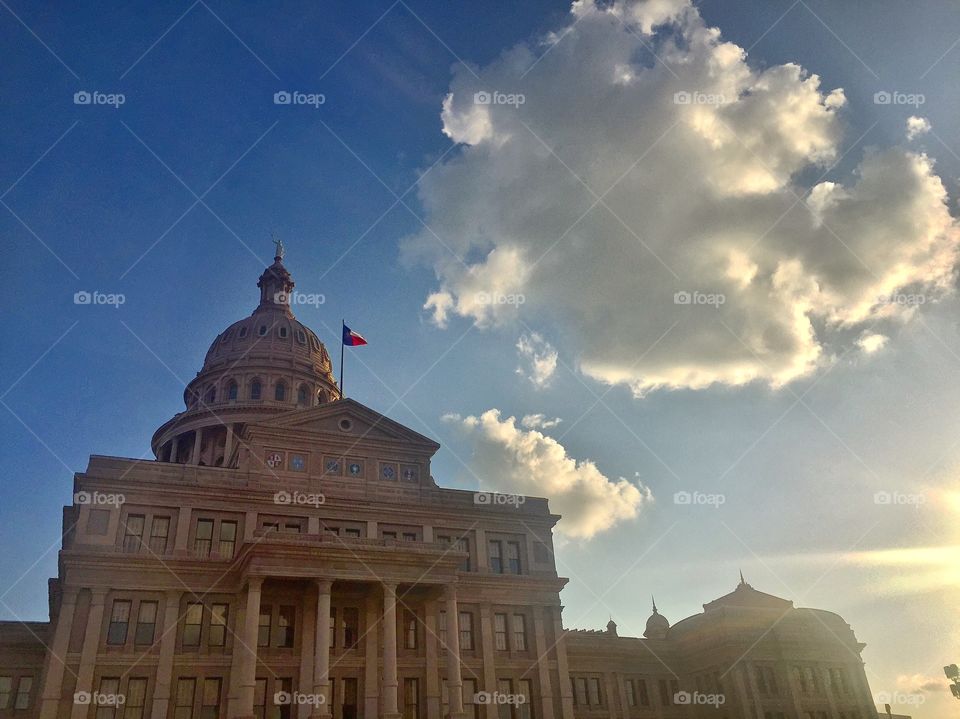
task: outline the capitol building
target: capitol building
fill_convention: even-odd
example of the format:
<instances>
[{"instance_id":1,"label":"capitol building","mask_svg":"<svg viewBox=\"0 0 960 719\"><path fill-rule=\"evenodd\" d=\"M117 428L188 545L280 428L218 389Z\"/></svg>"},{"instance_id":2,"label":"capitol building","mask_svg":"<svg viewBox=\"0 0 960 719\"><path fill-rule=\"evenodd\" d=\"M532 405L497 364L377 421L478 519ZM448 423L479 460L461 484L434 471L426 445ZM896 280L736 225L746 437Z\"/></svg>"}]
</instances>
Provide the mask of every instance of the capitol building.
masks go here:
<instances>
[{"instance_id":1,"label":"capitol building","mask_svg":"<svg viewBox=\"0 0 960 719\"><path fill-rule=\"evenodd\" d=\"M801 607L740 582L729 594L703 604L703 612L672 623L653 605L643 637L619 636L615 622L593 632L564 627L561 594L567 580L557 574L552 530L559 519L542 497L509 502L509 497L441 487L430 468L438 443L341 394L328 351L313 331L295 318L287 301L294 285L280 251L259 278L259 306L213 339L201 369L183 391L184 409L158 428L152 438L153 461L91 455L64 507L57 576L49 580L49 622L0 621L0 719L695 719L877 719L857 637L840 615Z\"/></svg>"}]
</instances>

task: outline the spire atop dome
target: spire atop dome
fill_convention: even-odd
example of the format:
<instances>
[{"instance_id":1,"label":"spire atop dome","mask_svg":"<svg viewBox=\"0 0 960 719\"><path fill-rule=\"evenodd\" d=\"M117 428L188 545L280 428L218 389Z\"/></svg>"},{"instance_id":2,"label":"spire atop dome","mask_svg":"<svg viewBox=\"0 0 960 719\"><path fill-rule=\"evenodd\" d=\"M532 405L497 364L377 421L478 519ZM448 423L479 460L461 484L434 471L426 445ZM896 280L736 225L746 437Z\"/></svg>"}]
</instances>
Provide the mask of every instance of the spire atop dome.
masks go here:
<instances>
[{"instance_id":1,"label":"spire atop dome","mask_svg":"<svg viewBox=\"0 0 960 719\"><path fill-rule=\"evenodd\" d=\"M644 636L649 639L661 639L665 638L670 627L670 623L663 615L659 614L654 598L651 594L652 606L652 615L647 619Z\"/></svg>"},{"instance_id":2,"label":"spire atop dome","mask_svg":"<svg viewBox=\"0 0 960 719\"><path fill-rule=\"evenodd\" d=\"M265 269L258 281L257 285L261 292L260 302L254 313L269 310L279 310L292 319L293 314L290 308L290 293L295 285L291 275L282 263L285 253L285 249L282 241L274 236L275 252L274 263Z\"/></svg>"},{"instance_id":3,"label":"spire atop dome","mask_svg":"<svg viewBox=\"0 0 960 719\"><path fill-rule=\"evenodd\" d=\"M651 594L652 606L652 610L653 614L658 614L658 610L656 605L654 596L652 595Z\"/></svg>"},{"instance_id":4,"label":"spire atop dome","mask_svg":"<svg viewBox=\"0 0 960 719\"><path fill-rule=\"evenodd\" d=\"M739 586L742 586L747 585L746 584L743 573L741 568L739 572L740 579Z\"/></svg>"}]
</instances>

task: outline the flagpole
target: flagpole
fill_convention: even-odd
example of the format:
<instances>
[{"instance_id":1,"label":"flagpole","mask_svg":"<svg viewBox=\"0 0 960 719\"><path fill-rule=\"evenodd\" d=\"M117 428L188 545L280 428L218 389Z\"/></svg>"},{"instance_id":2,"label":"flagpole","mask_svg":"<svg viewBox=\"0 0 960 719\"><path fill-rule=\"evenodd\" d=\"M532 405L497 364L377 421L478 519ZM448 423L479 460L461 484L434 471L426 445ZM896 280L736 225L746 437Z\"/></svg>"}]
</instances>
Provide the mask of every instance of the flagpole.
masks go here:
<instances>
[{"instance_id":1,"label":"flagpole","mask_svg":"<svg viewBox=\"0 0 960 719\"><path fill-rule=\"evenodd\" d=\"M340 369L340 381L341 399L344 399L343 384L344 360L344 337L343 339L345 324L345 319L342 319L341 334L341 346Z\"/></svg>"}]
</instances>

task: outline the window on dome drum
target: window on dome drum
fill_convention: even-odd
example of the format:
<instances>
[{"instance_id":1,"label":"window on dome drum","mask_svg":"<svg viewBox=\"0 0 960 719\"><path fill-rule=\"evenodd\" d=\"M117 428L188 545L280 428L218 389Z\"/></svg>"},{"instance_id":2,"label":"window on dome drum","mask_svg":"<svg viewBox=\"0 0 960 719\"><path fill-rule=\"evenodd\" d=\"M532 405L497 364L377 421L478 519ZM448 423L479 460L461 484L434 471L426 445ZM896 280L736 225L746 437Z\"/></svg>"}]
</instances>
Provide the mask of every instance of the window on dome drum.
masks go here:
<instances>
[{"instance_id":1,"label":"window on dome drum","mask_svg":"<svg viewBox=\"0 0 960 719\"><path fill-rule=\"evenodd\" d=\"M129 625L131 609L131 600L114 600L112 606L107 636L107 644L113 646L121 646L126 643L127 633Z\"/></svg>"},{"instance_id":2,"label":"window on dome drum","mask_svg":"<svg viewBox=\"0 0 960 719\"><path fill-rule=\"evenodd\" d=\"M212 387L207 390L205 402L206 401L207 404L211 404L215 402L216 398L216 387Z\"/></svg>"},{"instance_id":3,"label":"window on dome drum","mask_svg":"<svg viewBox=\"0 0 960 719\"><path fill-rule=\"evenodd\" d=\"M284 382L278 382L275 387L275 400L280 401L285 401L286 397L286 388Z\"/></svg>"},{"instance_id":4,"label":"window on dome drum","mask_svg":"<svg viewBox=\"0 0 960 719\"><path fill-rule=\"evenodd\" d=\"M288 331L287 327L283 326L282 326L278 328L278 334L281 339L284 339L288 337Z\"/></svg>"},{"instance_id":5,"label":"window on dome drum","mask_svg":"<svg viewBox=\"0 0 960 719\"><path fill-rule=\"evenodd\" d=\"M227 392L229 400L233 401L237 400L238 396L238 383L231 381L228 386L228 390Z\"/></svg>"},{"instance_id":6,"label":"window on dome drum","mask_svg":"<svg viewBox=\"0 0 960 719\"><path fill-rule=\"evenodd\" d=\"M295 334L298 344L306 344L306 336L305 332L301 329L297 329Z\"/></svg>"},{"instance_id":7,"label":"window on dome drum","mask_svg":"<svg viewBox=\"0 0 960 719\"><path fill-rule=\"evenodd\" d=\"M155 601L140 601L138 609L138 615L134 641L136 645L148 645L153 643L155 632L158 603Z\"/></svg>"},{"instance_id":8,"label":"window on dome drum","mask_svg":"<svg viewBox=\"0 0 960 719\"><path fill-rule=\"evenodd\" d=\"M264 323L264 325L261 325L258 329L258 333L260 337L265 336L267 333L267 327Z\"/></svg>"},{"instance_id":9,"label":"window on dome drum","mask_svg":"<svg viewBox=\"0 0 960 719\"><path fill-rule=\"evenodd\" d=\"M251 384L250 398L254 400L261 400L262 386L260 380L254 380Z\"/></svg>"},{"instance_id":10,"label":"window on dome drum","mask_svg":"<svg viewBox=\"0 0 960 719\"><path fill-rule=\"evenodd\" d=\"M238 339L243 339L247 336L248 330L249 329L245 326L241 327L238 333Z\"/></svg>"},{"instance_id":11,"label":"window on dome drum","mask_svg":"<svg viewBox=\"0 0 960 719\"><path fill-rule=\"evenodd\" d=\"M306 385L301 385L298 390L297 401L299 405L304 406L308 404L309 400L309 391Z\"/></svg>"},{"instance_id":12,"label":"window on dome drum","mask_svg":"<svg viewBox=\"0 0 960 719\"><path fill-rule=\"evenodd\" d=\"M223 341L225 342L231 339L233 333L233 329L231 328L226 331L223 336Z\"/></svg>"}]
</instances>

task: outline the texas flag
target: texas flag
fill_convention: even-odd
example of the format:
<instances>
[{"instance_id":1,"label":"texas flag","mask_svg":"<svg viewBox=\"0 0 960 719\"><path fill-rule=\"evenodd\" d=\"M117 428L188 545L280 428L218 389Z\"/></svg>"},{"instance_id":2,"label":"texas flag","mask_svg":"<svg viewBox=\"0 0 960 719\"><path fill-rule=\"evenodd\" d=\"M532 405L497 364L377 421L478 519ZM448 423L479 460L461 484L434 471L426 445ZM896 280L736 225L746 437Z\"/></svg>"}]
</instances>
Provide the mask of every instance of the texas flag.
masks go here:
<instances>
[{"instance_id":1,"label":"texas flag","mask_svg":"<svg viewBox=\"0 0 960 719\"><path fill-rule=\"evenodd\" d=\"M359 334L343 324L342 335L342 341L345 346L357 346L366 345L367 341Z\"/></svg>"}]
</instances>

